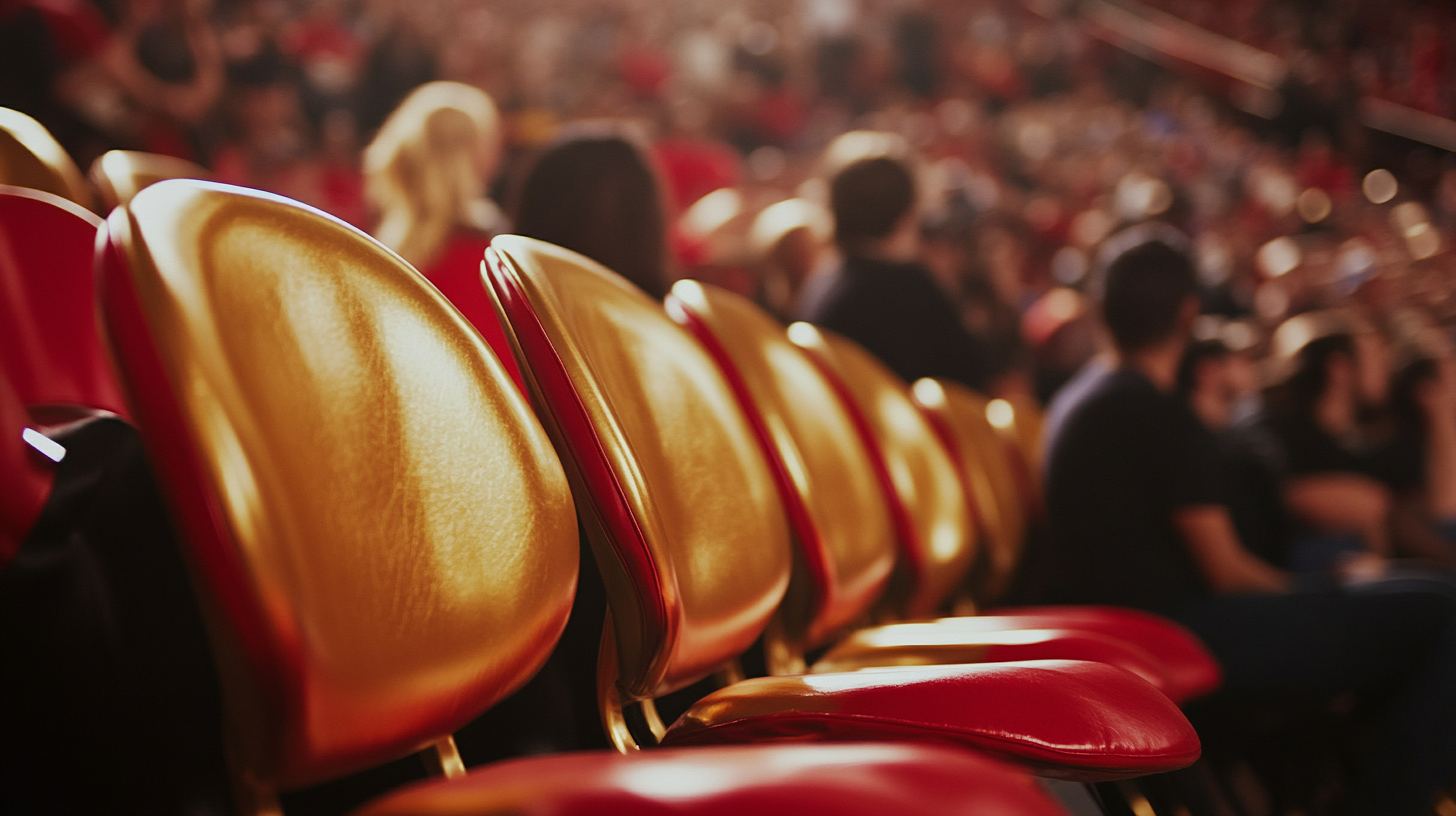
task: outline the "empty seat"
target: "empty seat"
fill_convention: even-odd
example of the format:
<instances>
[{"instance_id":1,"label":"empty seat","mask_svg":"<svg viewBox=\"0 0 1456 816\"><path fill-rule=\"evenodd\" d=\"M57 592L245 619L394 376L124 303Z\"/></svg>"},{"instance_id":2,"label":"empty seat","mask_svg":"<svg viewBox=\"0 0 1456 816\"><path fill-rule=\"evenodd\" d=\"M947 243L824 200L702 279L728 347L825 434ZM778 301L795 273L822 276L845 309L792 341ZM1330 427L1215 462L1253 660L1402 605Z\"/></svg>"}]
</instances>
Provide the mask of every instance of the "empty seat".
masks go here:
<instances>
[{"instance_id":1,"label":"empty seat","mask_svg":"<svg viewBox=\"0 0 1456 816\"><path fill-rule=\"evenodd\" d=\"M83 176L68 153L40 123L25 114L11 109L0 107L0 184L35 189L62 197L88 208L94 207L94 200Z\"/></svg>"},{"instance_id":2,"label":"empty seat","mask_svg":"<svg viewBox=\"0 0 1456 816\"><path fill-rule=\"evenodd\" d=\"M731 661L770 624L807 631L837 627L819 611L828 606L849 621L874 599L894 559L875 550L835 562L828 568L846 576L850 590L813 610L821 623L803 627L804 602L814 603L813 587L785 590L790 575L786 516L769 465L732 387L705 350L632 284L580 255L529 238L502 236L487 255L489 280L537 408L566 463L610 600L611 621L604 635L601 685L608 726L624 749L637 744L619 712L623 703L644 702L690 684ZM1087 779L1114 778L1180 767L1197 758L1196 736L1169 701L1146 682L1111 666L1070 660L763 678L732 684L703 698L669 728L656 727L664 744L792 740L848 740L885 737L955 743L1008 757L1046 773ZM843 477L868 481L865 501L884 506L868 468ZM998 716L974 703L984 691ZM882 511L882 542L889 540L888 512ZM785 342L787 353L801 360L801 352Z\"/></svg>"},{"instance_id":3,"label":"empty seat","mask_svg":"<svg viewBox=\"0 0 1456 816\"><path fill-rule=\"evenodd\" d=\"M850 340L798 323L787 332L752 302L724 290L684 280L674 287L668 310L696 332L731 379L739 381L746 411L759 417L759 425L785 427L787 433L761 433L767 454L781 462L799 461L802 475L782 481L784 502L822 510L801 514L799 541L823 548L829 561L836 550L875 548L892 557L898 543L901 587L892 587L882 610L895 617L923 617L945 606L966 572L973 539L970 506L952 460L912 401L906 385ZM1017 629L1020 620L1007 616L990 623L937 622L861 628L831 647L812 668L817 672L895 665L1052 658L1088 659L1117 665L1150 681L1180 702L1186 690L1144 645L1117 638L1114 631L1086 631L1086 626L1059 625L1046 614ZM866 470L879 473L877 494L851 501L824 482L844 469L846 451L863 451ZM822 647L833 642L823 635L787 645L797 651ZM892 540L875 523L887 510L898 523ZM810 580L833 582L833 573L810 573ZM830 515L835 526L812 525ZM796 357L796 344L808 353Z\"/></svg>"},{"instance_id":4,"label":"empty seat","mask_svg":"<svg viewBox=\"0 0 1456 816\"><path fill-rule=\"evenodd\" d=\"M126 417L127 410L98 332L95 314L93 260L96 238L101 219L72 202L51 194L13 187L0 187L0 314L0 360L19 397L40 423L63 422L88 412L105 411Z\"/></svg>"},{"instance_id":5,"label":"empty seat","mask_svg":"<svg viewBox=\"0 0 1456 816\"><path fill-rule=\"evenodd\" d=\"M370 238L328 216L275 196L204 182L166 181L144 191L109 217L101 258L101 311L142 430L193 563L223 681L230 758L243 812L277 812L276 794L424 749L445 777L389 796L365 812L488 814L519 803L557 802L564 813L611 812L599 803L651 812L722 813L725 804L752 811L865 814L897 809L909 779L924 778L935 797L922 812L977 813L992 805L1035 816L1059 812L1043 795L1002 765L959 752L875 745L858 750L789 745L770 757L733 749L655 755L647 764L606 752L520 761L469 775L461 766L449 733L523 683L542 664L566 621L576 580L577 525L565 475L540 425L485 343L420 275ZM846 760L863 769L862 797L825 810L810 797L841 777ZM713 768L719 788L696 787L672 774L693 767Z\"/></svg>"},{"instance_id":6,"label":"empty seat","mask_svg":"<svg viewBox=\"0 0 1456 816\"><path fill-rule=\"evenodd\" d=\"M169 179L208 179L212 176L205 168L184 159L139 151L111 150L99 157L92 163L89 173L90 179L100 195L103 206L108 210L126 203L139 192L152 184Z\"/></svg>"}]
</instances>

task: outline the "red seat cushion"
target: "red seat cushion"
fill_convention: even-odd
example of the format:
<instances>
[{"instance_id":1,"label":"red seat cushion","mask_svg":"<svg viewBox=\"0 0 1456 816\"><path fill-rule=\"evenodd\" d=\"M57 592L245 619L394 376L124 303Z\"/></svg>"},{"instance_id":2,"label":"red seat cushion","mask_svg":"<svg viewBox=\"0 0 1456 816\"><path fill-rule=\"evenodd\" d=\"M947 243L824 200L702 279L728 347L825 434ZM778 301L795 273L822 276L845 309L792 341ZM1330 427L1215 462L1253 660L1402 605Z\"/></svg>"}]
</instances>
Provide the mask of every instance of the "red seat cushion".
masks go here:
<instances>
[{"instance_id":1,"label":"red seat cushion","mask_svg":"<svg viewBox=\"0 0 1456 816\"><path fill-rule=\"evenodd\" d=\"M534 816L869 816L979 816L996 813L1019 816L1063 816L1064 812L1025 773L971 752L941 747L866 743L828 746L739 746L656 750L630 756L593 752L509 761L475 771L458 780L440 779L414 785L369 804L354 816L482 816L486 814L530 814Z\"/></svg>"},{"instance_id":2,"label":"red seat cushion","mask_svg":"<svg viewBox=\"0 0 1456 816\"><path fill-rule=\"evenodd\" d=\"M970 747L1007 758L1050 777L1089 781L1114 779L1173 770L1193 763L1201 753L1198 737L1176 706L1152 685L1114 666L1080 661L1048 660L1007 663L903 667L798 676L757 678L734 684L702 698L670 728L662 743L669 745L788 741L887 740L939 741Z\"/></svg>"},{"instance_id":3,"label":"red seat cushion","mask_svg":"<svg viewBox=\"0 0 1456 816\"><path fill-rule=\"evenodd\" d=\"M890 624L857 630L840 641L810 667L813 673L848 671L877 667L1006 662L1048 659L1082 660L1118 666L1170 695L1182 689L1173 687L1161 662L1136 645L1104 633L1076 629L985 627L977 617L955 617L923 622Z\"/></svg>"},{"instance_id":4,"label":"red seat cushion","mask_svg":"<svg viewBox=\"0 0 1456 816\"><path fill-rule=\"evenodd\" d=\"M1178 703L1213 692L1222 684L1222 671L1216 659L1193 633L1180 625L1159 616L1133 609L1104 606L1042 606L1038 607L1013 607L989 611L973 619L983 621L985 626L1002 626L1013 629L1046 628L1078 629L1111 636L1136 646L1162 663L1166 692Z\"/></svg>"}]
</instances>

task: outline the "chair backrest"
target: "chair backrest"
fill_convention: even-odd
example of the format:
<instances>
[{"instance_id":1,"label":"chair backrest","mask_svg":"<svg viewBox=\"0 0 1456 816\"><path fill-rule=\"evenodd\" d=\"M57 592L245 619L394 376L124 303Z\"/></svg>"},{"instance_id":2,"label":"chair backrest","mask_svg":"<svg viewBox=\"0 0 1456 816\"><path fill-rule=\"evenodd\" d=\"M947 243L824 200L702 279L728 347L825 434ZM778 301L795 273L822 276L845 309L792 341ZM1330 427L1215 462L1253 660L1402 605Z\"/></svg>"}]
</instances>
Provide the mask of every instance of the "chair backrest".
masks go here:
<instances>
[{"instance_id":1,"label":"chair backrest","mask_svg":"<svg viewBox=\"0 0 1456 816\"><path fill-rule=\"evenodd\" d=\"M1042 437L1046 414L1035 398L1029 395L1019 394L992 401L987 408L987 417L1010 444L1010 460L1025 511L1030 518L1040 516L1042 507L1041 483L1044 454Z\"/></svg>"},{"instance_id":2,"label":"chair backrest","mask_svg":"<svg viewBox=\"0 0 1456 816\"><path fill-rule=\"evenodd\" d=\"M10 562L31 530L51 491L55 475L50 465L26 439L31 424L24 405L9 381L8 372L0 368L0 481L5 485L0 491L0 572Z\"/></svg>"},{"instance_id":3,"label":"chair backrest","mask_svg":"<svg viewBox=\"0 0 1456 816\"><path fill-rule=\"evenodd\" d=\"M41 190L67 199L88 208L94 207L93 197L79 169L68 153L40 123L27 115L11 109L0 107L0 184Z\"/></svg>"},{"instance_id":4,"label":"chair backrest","mask_svg":"<svg viewBox=\"0 0 1456 816\"><path fill-rule=\"evenodd\" d=\"M777 608L789 579L791 554L785 516L763 455L727 383L702 348L663 313L660 305L620 276L585 257L544 242L518 236L500 236L487 254L488 280L527 386L571 476L586 530L605 583L616 644L617 686L628 700L653 698L697 681L751 646Z\"/></svg>"},{"instance_id":5,"label":"chair backrest","mask_svg":"<svg viewBox=\"0 0 1456 816\"><path fill-rule=\"evenodd\" d=\"M985 534L989 567L984 579L976 588L976 601L983 604L993 602L1010 586L1024 542L1028 523L1021 490L1008 441L987 419L988 398L953 381L926 378L913 383L912 394L946 444L959 467Z\"/></svg>"},{"instance_id":6,"label":"chair backrest","mask_svg":"<svg viewBox=\"0 0 1456 816\"><path fill-rule=\"evenodd\" d=\"M860 345L834 332L805 323L791 324L787 337L818 363L848 409L871 455L891 508L901 546L901 560L907 566L896 573L908 577L906 582L892 581L889 599L902 617L921 617L934 614L961 585L972 562L976 540L972 507L955 464L928 421L911 399L909 386Z\"/></svg>"},{"instance_id":7,"label":"chair backrest","mask_svg":"<svg viewBox=\"0 0 1456 816\"><path fill-rule=\"evenodd\" d=\"M175 179L211 179L211 175L205 168L184 159L138 151L112 150L97 158L91 165L89 177L99 194L103 205L108 210L126 204L141 190L162 180Z\"/></svg>"},{"instance_id":8,"label":"chair backrest","mask_svg":"<svg viewBox=\"0 0 1456 816\"><path fill-rule=\"evenodd\" d=\"M93 258L100 218L72 202L50 194L16 187L0 187L0 360L20 400L33 409L84 408L126 415L125 404L99 335L95 311Z\"/></svg>"},{"instance_id":9,"label":"chair backrest","mask_svg":"<svg viewBox=\"0 0 1456 816\"><path fill-rule=\"evenodd\" d=\"M322 213L270 194L206 182L166 180L111 213L99 254L102 314L141 432L193 564L223 680L231 759L244 786L263 792L312 783L401 756L443 738L528 679L546 659L569 614L577 575L576 522L566 478L544 432L497 359L458 313L408 264L366 235Z\"/></svg>"},{"instance_id":10,"label":"chair backrest","mask_svg":"<svg viewBox=\"0 0 1456 816\"><path fill-rule=\"evenodd\" d=\"M792 522L804 579L812 588L812 607L787 609L786 634L807 650L823 644L867 613L884 589L897 556L894 524L869 454L849 414L831 384L804 352L789 341L782 325L749 300L721 288L680 280L667 300L668 314L692 330L735 386L736 394L760 431L759 440L783 474L778 481Z\"/></svg>"},{"instance_id":11,"label":"chair backrest","mask_svg":"<svg viewBox=\"0 0 1456 816\"><path fill-rule=\"evenodd\" d=\"M1025 457L1034 477L1039 477L1044 456L1043 443L1043 430L1045 422L1045 411L1035 398L1029 395L1021 394L1004 398L1012 408L1010 425L1008 429L1014 437L1018 446Z\"/></svg>"}]
</instances>

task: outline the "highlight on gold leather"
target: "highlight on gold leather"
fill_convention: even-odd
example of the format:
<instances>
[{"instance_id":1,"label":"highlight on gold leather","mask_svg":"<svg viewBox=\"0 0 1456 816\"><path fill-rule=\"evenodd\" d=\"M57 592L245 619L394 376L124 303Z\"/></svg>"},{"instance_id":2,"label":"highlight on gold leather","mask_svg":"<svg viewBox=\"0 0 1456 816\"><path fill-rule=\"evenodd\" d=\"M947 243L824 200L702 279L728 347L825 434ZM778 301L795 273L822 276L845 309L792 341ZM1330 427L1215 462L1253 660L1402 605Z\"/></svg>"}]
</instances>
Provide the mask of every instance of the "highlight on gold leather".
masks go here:
<instances>
[{"instance_id":1,"label":"highlight on gold leather","mask_svg":"<svg viewBox=\"0 0 1456 816\"><path fill-rule=\"evenodd\" d=\"M992 421L993 425L1016 445L1024 460L1031 479L1039 483L1044 455L1042 440L1045 415L1042 408L1032 396L1023 394L1017 394L991 401L1000 404L995 406L988 404L988 420L992 419L992 412L1005 416L1003 422ZM1005 405L1007 410L1001 410L1001 405Z\"/></svg>"},{"instance_id":2,"label":"highlight on gold leather","mask_svg":"<svg viewBox=\"0 0 1456 816\"><path fill-rule=\"evenodd\" d=\"M684 279L673 286L672 294L712 331L742 377L817 532L829 571L806 620L784 620L788 637L800 639L808 649L823 643L860 617L882 591L896 557L895 538L889 508L873 470L870 458L837 394L811 360L787 338L784 328L763 310L745 298L719 288Z\"/></svg>"},{"instance_id":3,"label":"highlight on gold leather","mask_svg":"<svg viewBox=\"0 0 1456 816\"><path fill-rule=\"evenodd\" d=\"M904 617L919 617L931 614L958 588L971 564L974 553L975 537L965 491L954 464L926 419L910 398L908 385L859 345L836 333L804 323L790 324L787 334L791 341L817 356L839 376L862 413L883 456L895 492L908 514L914 540L908 544L917 549L921 574L895 606Z\"/></svg>"},{"instance_id":4,"label":"highlight on gold leather","mask_svg":"<svg viewBox=\"0 0 1456 816\"><path fill-rule=\"evenodd\" d=\"M23 113L0 106L0 184L37 189L60 196L90 209L95 207L93 197L74 161L64 149L40 123Z\"/></svg>"},{"instance_id":5,"label":"highlight on gold leather","mask_svg":"<svg viewBox=\"0 0 1456 816\"><path fill-rule=\"evenodd\" d=\"M912 395L916 403L949 431L968 491L974 501L979 521L985 533L990 569L982 586L972 587L976 600L983 604L994 600L1007 589L1014 573L1026 532L1027 519L1015 473L1006 448L1008 442L990 423L987 417L987 398L964 386L951 381L923 378L912 385Z\"/></svg>"},{"instance_id":6,"label":"highlight on gold leather","mask_svg":"<svg viewBox=\"0 0 1456 816\"><path fill-rule=\"evenodd\" d=\"M306 784L422 748L465 722L527 680L546 659L569 614L577 570L577 529L569 487L547 437L502 366L466 321L415 270L366 235L322 213L269 194L204 182L167 180L143 191L108 219L110 241L125 255L131 284L182 427L155 427L159 415L141 415L143 431L155 448L159 435L181 434L195 450L196 462L161 462L165 478L191 473L214 503L213 546L243 574L236 586L203 586L214 612L239 609L216 598L240 594L251 599L260 619L213 621L224 669L227 716L240 776L262 789ZM123 359L123 373L132 390L146 386L146 364ZM266 644L267 655L227 650L246 631Z\"/></svg>"},{"instance_id":7,"label":"highlight on gold leather","mask_svg":"<svg viewBox=\"0 0 1456 816\"><path fill-rule=\"evenodd\" d=\"M764 456L725 380L699 343L665 316L660 305L615 273L574 252L522 236L500 236L491 245L515 277L570 380L574 395L536 393L563 458L571 462L592 455L606 455L615 484L585 484L577 467L569 467L593 550L601 567L614 620L619 671L618 685L629 700L656 697L700 679L749 647L778 606L788 581L791 555L785 517ZM648 552L619 554L609 521L601 517L605 491L620 491ZM568 449L558 427L570 409L586 413L601 452ZM626 578L623 557L649 558L656 588L636 588ZM652 631L641 605L665 603L670 626ZM541 360L525 358L522 367L538 391Z\"/></svg>"},{"instance_id":8,"label":"highlight on gold leather","mask_svg":"<svg viewBox=\"0 0 1456 816\"><path fill-rule=\"evenodd\" d=\"M889 624L858 630L840 641L814 664L811 671L815 673L850 671L887 666L941 665L981 662L992 646L1018 646L1041 643L1061 633L1052 629L987 629L957 625L961 622L954 618L929 621Z\"/></svg>"},{"instance_id":9,"label":"highlight on gold leather","mask_svg":"<svg viewBox=\"0 0 1456 816\"><path fill-rule=\"evenodd\" d=\"M160 181L171 179L208 179L212 176L205 168L184 159L138 151L111 150L96 159L90 167L89 176L107 210L126 204L141 190Z\"/></svg>"},{"instance_id":10,"label":"highlight on gold leather","mask_svg":"<svg viewBox=\"0 0 1456 816\"><path fill-rule=\"evenodd\" d=\"M896 555L888 506L855 428L834 390L804 353L788 342L781 325L751 301L721 289L686 279L675 284L668 313L681 322L696 319L706 326L743 381L753 405L763 419L776 456L782 463L813 527L804 546L817 547L826 567L825 574L803 581L797 575L780 616L790 656L823 643L859 617L883 589Z\"/></svg>"}]
</instances>

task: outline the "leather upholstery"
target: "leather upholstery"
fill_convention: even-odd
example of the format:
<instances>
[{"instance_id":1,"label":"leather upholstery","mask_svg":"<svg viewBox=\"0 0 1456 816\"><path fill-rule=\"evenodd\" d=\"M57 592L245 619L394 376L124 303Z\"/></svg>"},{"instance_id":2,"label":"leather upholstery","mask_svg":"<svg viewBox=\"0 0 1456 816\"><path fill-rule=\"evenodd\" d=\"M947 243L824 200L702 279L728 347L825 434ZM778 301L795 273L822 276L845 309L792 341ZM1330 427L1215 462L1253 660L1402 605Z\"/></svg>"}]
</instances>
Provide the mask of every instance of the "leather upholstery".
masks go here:
<instances>
[{"instance_id":1,"label":"leather upholstery","mask_svg":"<svg viewBox=\"0 0 1456 816\"><path fill-rule=\"evenodd\" d=\"M265 193L197 181L164 181L145 190L108 218L100 262L102 315L150 455L195 565L221 669L233 761L241 779L263 789L304 785L401 756L444 736L523 683L543 663L566 621L576 582L576 524L566 479L543 431L500 364L468 324L417 272L368 236L322 213Z\"/></svg>"},{"instance_id":2,"label":"leather upholstery","mask_svg":"<svg viewBox=\"0 0 1456 816\"><path fill-rule=\"evenodd\" d=\"M729 378L742 384L738 394L745 413L756 416L768 454L787 472L789 478L780 480L785 506L804 508L791 516L813 591L813 604L804 616L786 615L786 629L791 637L802 637L806 649L821 645L863 615L884 589L896 556L894 527L868 451L860 441L852 419L830 383L802 351L789 342L781 325L755 304L728 291L690 281L678 281L667 301L668 314L694 332ZM795 597L785 607L796 611Z\"/></svg>"},{"instance_id":3,"label":"leather upholstery","mask_svg":"<svg viewBox=\"0 0 1456 816\"><path fill-rule=\"evenodd\" d=\"M836 644L812 665L813 674L880 667L1057 659L1082 660L1116 665L1168 694L1170 690L1163 663L1143 649L1105 633L1068 628L1056 628L1051 615L1039 627L983 626L976 617L947 618L930 621L890 624L857 630ZM1008 624L1016 618L1005 618Z\"/></svg>"},{"instance_id":4,"label":"leather upholstery","mask_svg":"<svg viewBox=\"0 0 1456 816\"><path fill-rule=\"evenodd\" d=\"M0 107L0 184L35 189L65 198L84 207L90 208L94 206L93 198L80 171L64 149L39 122L24 114L11 109Z\"/></svg>"},{"instance_id":5,"label":"leather upholstery","mask_svg":"<svg viewBox=\"0 0 1456 816\"><path fill-rule=\"evenodd\" d=\"M926 419L910 399L908 385L856 343L832 332L802 322L789 326L789 340L806 350L838 392L871 453L895 521L904 559L909 562L913 575L906 588L892 587L906 596L895 600L894 606L904 617L924 617L939 609L959 586L971 564L975 542L972 514L956 467Z\"/></svg>"},{"instance_id":6,"label":"leather upholstery","mask_svg":"<svg viewBox=\"0 0 1456 816\"><path fill-rule=\"evenodd\" d=\"M1191 631L1172 621L1152 614L1128 608L1097 606L1047 606L1043 607L1009 607L990 611L977 617L964 620L986 632L993 627L1020 629L1043 627L1058 628L1062 627L1111 636L1134 646L1161 663L1162 686L1171 699L1180 704L1216 690L1222 683L1222 670L1216 659Z\"/></svg>"},{"instance_id":7,"label":"leather upholstery","mask_svg":"<svg viewBox=\"0 0 1456 816\"><path fill-rule=\"evenodd\" d=\"M96 324L93 265L94 248L101 219L72 202L50 194L14 187L0 187L0 360L22 402L33 409L65 407L103 410L126 416L127 411L116 378L110 369Z\"/></svg>"},{"instance_id":8,"label":"leather upholstery","mask_svg":"<svg viewBox=\"0 0 1456 816\"><path fill-rule=\"evenodd\" d=\"M1027 514L1009 443L986 419L987 398L960 384L947 380L921 379L912 386L912 397L924 411L961 469L968 491L986 535L990 571L976 598L982 604L992 603L1006 590L1014 573L1026 533Z\"/></svg>"},{"instance_id":9,"label":"leather upholstery","mask_svg":"<svg viewBox=\"0 0 1456 816\"><path fill-rule=\"evenodd\" d=\"M208 179L212 176L206 169L185 159L137 151L111 150L99 157L92 163L89 173L90 179L97 190L106 210L126 204L141 190L160 181L170 179Z\"/></svg>"},{"instance_id":10,"label":"leather upholstery","mask_svg":"<svg viewBox=\"0 0 1456 816\"><path fill-rule=\"evenodd\" d=\"M735 746L655 751L628 757L603 753L583 753L509 761L472 772L462 780L423 782L369 803L355 816L745 816L1002 816L1063 816L1064 812L1030 778L994 760L969 752L941 747L898 744L847 744L843 745Z\"/></svg>"},{"instance_id":11,"label":"leather upholstery","mask_svg":"<svg viewBox=\"0 0 1456 816\"><path fill-rule=\"evenodd\" d=\"M1016 450L1020 454L1030 480L1030 486L1034 491L1036 485L1040 483L1044 453L1042 441L1045 415L1035 398L1025 394L1018 394L1003 398L1013 409L1009 426L1003 430L1015 443Z\"/></svg>"},{"instance_id":12,"label":"leather upholstery","mask_svg":"<svg viewBox=\"0 0 1456 816\"><path fill-rule=\"evenodd\" d=\"M1201 753L1197 735L1172 702L1154 687L1113 666L1091 662L1050 660L1009 663L870 669L852 672L749 679L714 692L693 705L667 732L663 745L723 744L766 741L914 740L957 744L1016 761L1047 776L1088 781L1112 779L1173 770L1191 764Z\"/></svg>"},{"instance_id":13,"label":"leather upholstery","mask_svg":"<svg viewBox=\"0 0 1456 816\"><path fill-rule=\"evenodd\" d=\"M500 236L487 254L488 280L532 395L573 481L596 559L602 571L615 628L620 690L631 699L658 696L698 680L751 646L782 599L791 569L788 531L766 462L731 391L708 355L645 294L592 260L547 243L517 236Z\"/></svg>"}]
</instances>

